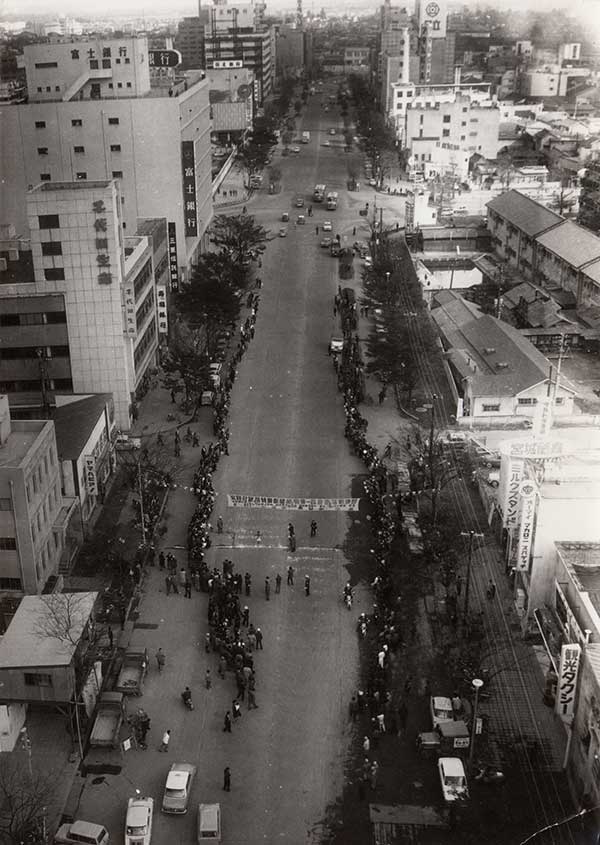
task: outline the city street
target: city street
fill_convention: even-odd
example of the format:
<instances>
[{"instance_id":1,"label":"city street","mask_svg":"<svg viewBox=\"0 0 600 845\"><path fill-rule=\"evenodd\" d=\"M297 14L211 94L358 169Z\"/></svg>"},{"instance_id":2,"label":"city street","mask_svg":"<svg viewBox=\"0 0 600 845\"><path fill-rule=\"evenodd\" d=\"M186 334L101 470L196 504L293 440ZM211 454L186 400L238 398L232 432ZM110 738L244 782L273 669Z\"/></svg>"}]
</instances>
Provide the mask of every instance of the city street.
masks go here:
<instances>
[{"instance_id":1,"label":"city street","mask_svg":"<svg viewBox=\"0 0 600 845\"><path fill-rule=\"evenodd\" d=\"M318 207L303 227L290 222L288 237L273 240L263 258L261 299L255 338L242 362L233 392L230 455L222 458L216 480L218 497L212 520L223 517L223 535L214 534L207 562L219 566L225 557L233 560L237 571L252 573L250 620L264 631L264 650L255 656L257 710L243 712L231 735L223 733L223 718L236 692L232 673L223 681L217 677L217 658L204 652L207 610L206 594L165 597L162 573L156 568L146 579L139 621L131 642L146 644L152 656L160 646L168 657L162 677L158 675L153 657L144 696L131 702L130 710L143 705L152 720L148 751L128 751L121 774L88 779L77 816L106 824L116 842L123 836L126 799L136 788L155 797L154 842L191 843L194 838L198 802L222 802L223 840L229 843L317 842L327 805L341 793L343 766L350 739L347 718L348 701L356 683L358 652L354 612L349 615L340 597L348 576L341 550L350 523L346 512L331 510L316 513L270 508L228 507L228 496L349 497L352 478L362 467L350 454L343 436L343 409L327 347L335 322L333 311L337 264L320 245L314 227L327 217L334 221L334 232L349 233L360 218L345 202L346 159L343 154L319 145L319 123L328 130L334 115L321 113L314 97L301 128L309 128L313 137L297 157L281 160L284 191L275 197L261 192L248 207L258 220L276 233L282 210L291 210L295 196L302 193L309 202L315 182L324 182L341 193L340 209L327 213ZM168 765L176 761L193 762L199 767L187 817L179 820L159 813ZM194 497L180 488L171 494L165 548L185 545L187 523L194 507ZM269 575L273 586L277 572L283 576L282 594L264 598L264 578ZM196 709L188 713L179 698L185 685L192 687ZM294 523L298 545L294 555L287 551L287 524ZM164 729L173 730L168 755L157 752ZM232 793L222 792L223 767L231 768ZM295 586L286 585L286 569L291 564L295 569ZM211 668L214 680L210 691L204 688L205 668ZM317 537L308 536L311 518L318 520ZM311 595L304 596L304 575L311 577ZM191 477L195 452L189 451ZM257 529L263 534L260 546L255 539Z\"/></svg>"}]
</instances>

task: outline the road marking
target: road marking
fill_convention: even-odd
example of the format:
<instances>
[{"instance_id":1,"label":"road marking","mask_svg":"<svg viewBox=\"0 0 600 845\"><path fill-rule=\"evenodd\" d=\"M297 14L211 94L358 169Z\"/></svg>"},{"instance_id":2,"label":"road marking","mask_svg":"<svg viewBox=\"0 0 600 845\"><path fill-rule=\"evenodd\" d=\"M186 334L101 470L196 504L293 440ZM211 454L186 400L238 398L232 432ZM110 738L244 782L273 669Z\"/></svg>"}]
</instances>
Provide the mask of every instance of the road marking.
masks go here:
<instances>
[{"instance_id":1,"label":"road marking","mask_svg":"<svg viewBox=\"0 0 600 845\"><path fill-rule=\"evenodd\" d=\"M284 510L353 511L358 511L360 498L297 498L262 496L252 496L227 494L228 507L262 508Z\"/></svg>"}]
</instances>

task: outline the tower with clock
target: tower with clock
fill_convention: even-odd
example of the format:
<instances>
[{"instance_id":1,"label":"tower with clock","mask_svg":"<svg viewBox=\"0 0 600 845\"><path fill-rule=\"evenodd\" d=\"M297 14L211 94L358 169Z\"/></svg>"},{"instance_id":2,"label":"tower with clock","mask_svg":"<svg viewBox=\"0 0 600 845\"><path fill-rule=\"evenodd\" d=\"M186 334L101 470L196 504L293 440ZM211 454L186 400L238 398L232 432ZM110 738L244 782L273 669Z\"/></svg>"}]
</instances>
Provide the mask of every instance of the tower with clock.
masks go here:
<instances>
[{"instance_id":1,"label":"tower with clock","mask_svg":"<svg viewBox=\"0 0 600 845\"><path fill-rule=\"evenodd\" d=\"M425 25L428 30L428 36L432 38L446 38L447 11L446 6L446 0L416 0L415 11L417 19L419 33L423 33Z\"/></svg>"}]
</instances>

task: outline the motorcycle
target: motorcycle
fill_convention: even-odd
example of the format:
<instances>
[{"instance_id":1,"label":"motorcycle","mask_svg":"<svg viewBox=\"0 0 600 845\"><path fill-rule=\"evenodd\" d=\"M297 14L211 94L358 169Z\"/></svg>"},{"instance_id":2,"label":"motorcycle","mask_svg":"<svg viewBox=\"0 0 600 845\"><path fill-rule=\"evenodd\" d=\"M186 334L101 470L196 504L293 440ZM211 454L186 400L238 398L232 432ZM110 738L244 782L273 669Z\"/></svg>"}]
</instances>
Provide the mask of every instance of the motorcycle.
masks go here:
<instances>
[{"instance_id":1,"label":"motorcycle","mask_svg":"<svg viewBox=\"0 0 600 845\"><path fill-rule=\"evenodd\" d=\"M483 766L478 768L472 779L487 784L499 784L504 782L505 776L503 772L495 769L491 766Z\"/></svg>"},{"instance_id":2,"label":"motorcycle","mask_svg":"<svg viewBox=\"0 0 600 845\"><path fill-rule=\"evenodd\" d=\"M187 689L181 693L181 697L184 703L188 710L194 710L194 705L192 699L191 690Z\"/></svg>"}]
</instances>

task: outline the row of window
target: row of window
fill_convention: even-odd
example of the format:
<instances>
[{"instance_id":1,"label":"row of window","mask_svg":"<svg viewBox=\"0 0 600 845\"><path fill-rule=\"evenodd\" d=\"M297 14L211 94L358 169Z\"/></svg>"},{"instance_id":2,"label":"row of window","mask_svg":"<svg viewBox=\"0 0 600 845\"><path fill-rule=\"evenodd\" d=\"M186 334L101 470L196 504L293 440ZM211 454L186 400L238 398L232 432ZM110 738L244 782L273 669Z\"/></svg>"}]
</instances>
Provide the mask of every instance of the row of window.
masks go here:
<instances>
[{"instance_id":1,"label":"row of window","mask_svg":"<svg viewBox=\"0 0 600 845\"><path fill-rule=\"evenodd\" d=\"M37 359L39 356L40 347L4 347L0 346L0 360L20 360ZM69 357L69 349L68 345L61 345L57 346L48 346L42 348L48 358Z\"/></svg>"},{"instance_id":2,"label":"row of window","mask_svg":"<svg viewBox=\"0 0 600 845\"><path fill-rule=\"evenodd\" d=\"M44 181L48 182L51 181L51 173L45 172L40 174L40 181ZM87 179L87 172L76 172L76 178L79 182ZM123 179L123 171L112 171L112 178L117 179ZM124 199L122 196L121 201L124 205Z\"/></svg>"},{"instance_id":3,"label":"row of window","mask_svg":"<svg viewBox=\"0 0 600 845\"><path fill-rule=\"evenodd\" d=\"M71 127L78 128L83 126L83 119L71 119ZM42 120L37 120L39 121L35 121L35 129L44 129L47 125L46 121ZM108 117L108 125L119 125L119 118L115 117ZM120 145L111 145L111 151L115 152L120 151Z\"/></svg>"},{"instance_id":4,"label":"row of window","mask_svg":"<svg viewBox=\"0 0 600 845\"><path fill-rule=\"evenodd\" d=\"M0 577L0 590L7 590L22 591L22 581L18 578L14 578Z\"/></svg>"},{"instance_id":5,"label":"row of window","mask_svg":"<svg viewBox=\"0 0 600 845\"><path fill-rule=\"evenodd\" d=\"M16 537L0 537L0 551L16 551L17 547L16 542Z\"/></svg>"},{"instance_id":6,"label":"row of window","mask_svg":"<svg viewBox=\"0 0 600 845\"><path fill-rule=\"evenodd\" d=\"M156 339L156 326L155 321L152 321L144 333L134 352L134 362L136 369L146 353L149 346Z\"/></svg>"},{"instance_id":7,"label":"row of window","mask_svg":"<svg viewBox=\"0 0 600 845\"><path fill-rule=\"evenodd\" d=\"M36 312L16 313L0 314L0 327L28 326L37 325L66 324L66 312L62 311L52 311L48 312Z\"/></svg>"},{"instance_id":8,"label":"row of window","mask_svg":"<svg viewBox=\"0 0 600 845\"><path fill-rule=\"evenodd\" d=\"M518 398L517 403L521 406L535 406L537 403L537 398L531 397ZM482 404L482 412L488 412L490 413L499 412L501 407L499 403L493 404ZM564 404L564 397L555 397L555 405L560 405Z\"/></svg>"},{"instance_id":9,"label":"row of window","mask_svg":"<svg viewBox=\"0 0 600 845\"><path fill-rule=\"evenodd\" d=\"M42 382L38 379L33 379L29 380L20 380L0 381L0 393L6 393L29 392L37 392L42 390ZM51 390L61 390L72 391L73 387L72 378L64 379L48 379L46 382L46 387Z\"/></svg>"}]
</instances>

